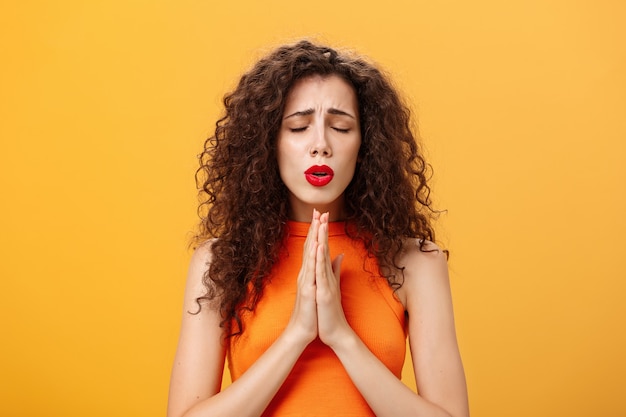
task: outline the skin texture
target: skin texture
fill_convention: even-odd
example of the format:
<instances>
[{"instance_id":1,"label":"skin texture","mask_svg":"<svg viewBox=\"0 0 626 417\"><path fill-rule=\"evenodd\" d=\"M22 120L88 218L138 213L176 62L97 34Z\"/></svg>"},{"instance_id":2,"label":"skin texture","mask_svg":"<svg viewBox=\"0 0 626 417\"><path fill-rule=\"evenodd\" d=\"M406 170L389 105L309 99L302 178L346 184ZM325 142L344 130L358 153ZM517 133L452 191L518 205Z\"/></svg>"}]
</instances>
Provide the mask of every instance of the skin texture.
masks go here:
<instances>
[{"instance_id":1,"label":"skin texture","mask_svg":"<svg viewBox=\"0 0 626 417\"><path fill-rule=\"evenodd\" d=\"M294 85L287 97L282 124L277 139L277 159L281 178L289 191L290 215L291 219L303 222L309 221L313 208L332 213L331 222L343 217L344 192L353 177L356 167L361 139L358 114L358 106L354 90L346 81L335 75L326 77L316 76L303 79ZM334 177L330 183L322 187L313 186L305 180L304 172L313 165L328 165L334 172Z\"/></svg>"},{"instance_id":2,"label":"skin texture","mask_svg":"<svg viewBox=\"0 0 626 417\"><path fill-rule=\"evenodd\" d=\"M334 351L357 388L377 416L469 416L464 374L455 334L446 255L432 243L407 238L397 262L403 268L404 284L397 293L409 315L408 328L419 395L412 391L393 375L363 343L347 322L341 303L340 278L342 256L330 259L328 241L328 223L331 218L341 218L345 205L345 190L352 177L357 160L361 133L356 127L348 127L348 134L336 131L340 119L329 113L329 109L338 108L347 113L354 111L353 92L343 79L332 77L307 77L295 85L288 97L282 119L278 141L277 158L281 176L289 190L290 216L296 220L308 215L311 225L305 242L302 266L298 275L296 299L290 319L282 334L238 380L220 393L220 387L225 355L224 328L220 327L221 315L218 303L208 301L196 315L184 313L179 344L172 373L168 416L259 416L274 396L307 345L317 337ZM210 241L197 249L192 259L187 282L184 310L193 312L197 299L205 293L204 276L212 255ZM333 167L337 177L327 186L310 193L303 173L310 165L323 163ZM295 119L288 116L312 108L312 114ZM334 211L320 213L315 206Z\"/></svg>"}]
</instances>

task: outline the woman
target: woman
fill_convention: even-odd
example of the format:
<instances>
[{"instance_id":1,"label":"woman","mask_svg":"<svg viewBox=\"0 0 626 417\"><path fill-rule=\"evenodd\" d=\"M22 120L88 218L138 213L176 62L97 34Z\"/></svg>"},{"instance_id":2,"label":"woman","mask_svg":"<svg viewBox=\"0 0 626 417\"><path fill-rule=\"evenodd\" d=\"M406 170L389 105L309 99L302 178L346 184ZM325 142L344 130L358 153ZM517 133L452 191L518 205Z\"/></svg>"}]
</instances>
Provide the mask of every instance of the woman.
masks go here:
<instances>
[{"instance_id":1,"label":"woman","mask_svg":"<svg viewBox=\"0 0 626 417\"><path fill-rule=\"evenodd\" d=\"M255 65L224 100L226 115L217 122L215 135L206 142L201 158L202 195L200 244L191 261L184 304L185 311L171 380L168 416L465 416L469 415L464 374L456 340L445 252L435 246L425 165L410 127L410 113L382 73L365 60L304 41L279 48ZM408 333L418 394L399 381ZM234 383L219 391L226 356Z\"/></svg>"}]
</instances>

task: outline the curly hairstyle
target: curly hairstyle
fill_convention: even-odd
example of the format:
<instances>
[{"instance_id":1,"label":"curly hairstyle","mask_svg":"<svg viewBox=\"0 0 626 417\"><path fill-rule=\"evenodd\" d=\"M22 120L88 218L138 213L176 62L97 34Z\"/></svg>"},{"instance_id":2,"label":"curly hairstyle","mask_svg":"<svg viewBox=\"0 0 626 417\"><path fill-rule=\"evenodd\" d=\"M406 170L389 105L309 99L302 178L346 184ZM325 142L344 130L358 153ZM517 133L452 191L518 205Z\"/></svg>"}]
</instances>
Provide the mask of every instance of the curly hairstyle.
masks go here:
<instances>
[{"instance_id":1,"label":"curly hairstyle","mask_svg":"<svg viewBox=\"0 0 626 417\"><path fill-rule=\"evenodd\" d=\"M435 211L431 208L430 189L427 183L431 171L420 152L411 125L411 113L385 75L364 58L305 41L280 47L261 60L242 76L235 90L224 97L225 115L217 121L214 135L207 139L199 157L200 167L196 173L200 200L198 211L201 221L195 242L211 240L212 261L203 278L207 293L196 299L200 311L203 301L215 302L221 313L221 324L229 337L243 332L241 314L246 310L253 310L262 295L265 278L278 258L284 242L289 209L288 192L279 175L276 140L280 126L287 94L296 81L307 77L337 75L353 86L357 96L362 142L354 178L345 190L346 224L355 225L346 230L352 238L362 240L370 255L377 258L383 275L394 290L403 285L403 273L396 261L406 238L417 238L423 251L425 242L436 240L431 222Z\"/></svg>"}]
</instances>

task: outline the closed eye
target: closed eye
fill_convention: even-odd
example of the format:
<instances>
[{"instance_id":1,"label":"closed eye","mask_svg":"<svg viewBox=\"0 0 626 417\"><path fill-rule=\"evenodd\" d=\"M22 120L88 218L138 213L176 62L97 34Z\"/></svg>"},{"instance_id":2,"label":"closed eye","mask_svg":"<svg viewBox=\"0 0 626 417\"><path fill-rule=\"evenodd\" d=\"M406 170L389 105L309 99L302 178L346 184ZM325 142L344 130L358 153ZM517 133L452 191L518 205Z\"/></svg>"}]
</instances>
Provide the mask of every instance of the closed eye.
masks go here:
<instances>
[{"instance_id":1,"label":"closed eye","mask_svg":"<svg viewBox=\"0 0 626 417\"><path fill-rule=\"evenodd\" d=\"M307 126L303 126L305 127L291 128L290 127L290 131L295 133L300 132L302 132L306 130L307 128Z\"/></svg>"},{"instance_id":2,"label":"closed eye","mask_svg":"<svg viewBox=\"0 0 626 417\"><path fill-rule=\"evenodd\" d=\"M348 133L349 131L349 129L345 129L334 127L332 127L332 129L340 133Z\"/></svg>"}]
</instances>

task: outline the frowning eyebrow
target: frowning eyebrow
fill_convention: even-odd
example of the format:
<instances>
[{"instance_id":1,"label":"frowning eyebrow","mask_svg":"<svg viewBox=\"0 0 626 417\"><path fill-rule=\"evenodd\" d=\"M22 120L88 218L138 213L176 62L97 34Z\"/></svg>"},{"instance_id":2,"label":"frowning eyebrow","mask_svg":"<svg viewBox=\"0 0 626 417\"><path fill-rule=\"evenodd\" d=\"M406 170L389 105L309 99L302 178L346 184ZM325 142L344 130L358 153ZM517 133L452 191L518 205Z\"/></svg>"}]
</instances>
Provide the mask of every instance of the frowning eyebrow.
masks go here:
<instances>
[{"instance_id":1,"label":"frowning eyebrow","mask_svg":"<svg viewBox=\"0 0 626 417\"><path fill-rule=\"evenodd\" d=\"M293 117L302 116L306 116L310 115L314 113L314 109L310 108L302 111L298 111L291 114L285 117L284 118L283 120ZM342 110L334 108L329 108L327 111L328 114L346 116L354 119L356 118L352 115Z\"/></svg>"}]
</instances>

